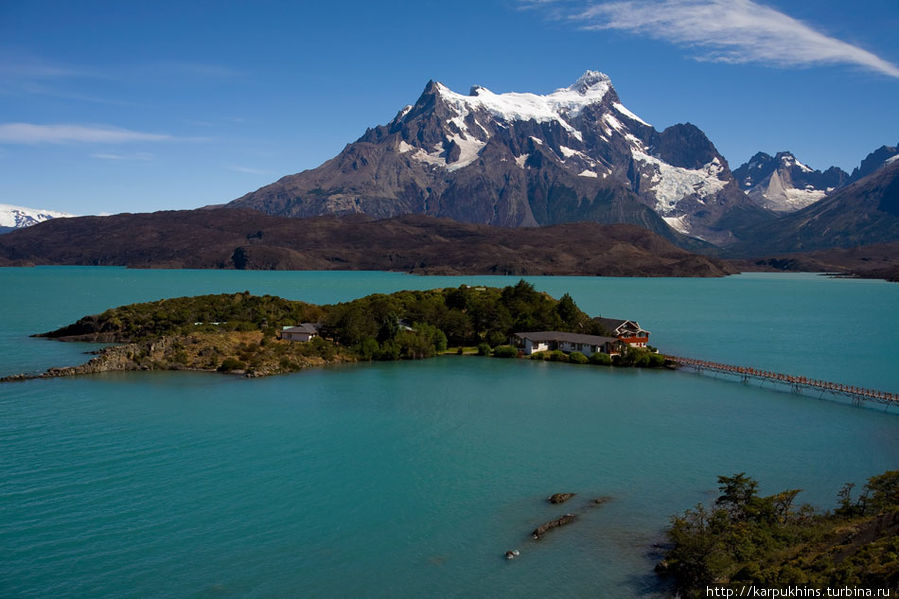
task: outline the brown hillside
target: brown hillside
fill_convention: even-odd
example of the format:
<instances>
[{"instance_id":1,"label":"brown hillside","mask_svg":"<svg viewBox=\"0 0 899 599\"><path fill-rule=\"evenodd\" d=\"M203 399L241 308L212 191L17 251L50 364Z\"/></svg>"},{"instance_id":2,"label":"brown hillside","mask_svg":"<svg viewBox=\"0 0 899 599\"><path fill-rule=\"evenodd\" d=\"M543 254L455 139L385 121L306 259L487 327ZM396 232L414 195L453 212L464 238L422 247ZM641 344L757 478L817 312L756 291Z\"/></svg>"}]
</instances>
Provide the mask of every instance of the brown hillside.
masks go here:
<instances>
[{"instance_id":1,"label":"brown hillside","mask_svg":"<svg viewBox=\"0 0 899 599\"><path fill-rule=\"evenodd\" d=\"M362 215L300 219L271 216L232 208L56 219L0 237L0 265L117 265L140 268L219 268L295 270L390 270L429 274L597 275L612 276L721 276L736 272L728 263L683 251L655 234L633 225L603 225L595 223L574 223L541 228L514 229L461 223L424 216L406 216L378 221Z\"/></svg>"}]
</instances>

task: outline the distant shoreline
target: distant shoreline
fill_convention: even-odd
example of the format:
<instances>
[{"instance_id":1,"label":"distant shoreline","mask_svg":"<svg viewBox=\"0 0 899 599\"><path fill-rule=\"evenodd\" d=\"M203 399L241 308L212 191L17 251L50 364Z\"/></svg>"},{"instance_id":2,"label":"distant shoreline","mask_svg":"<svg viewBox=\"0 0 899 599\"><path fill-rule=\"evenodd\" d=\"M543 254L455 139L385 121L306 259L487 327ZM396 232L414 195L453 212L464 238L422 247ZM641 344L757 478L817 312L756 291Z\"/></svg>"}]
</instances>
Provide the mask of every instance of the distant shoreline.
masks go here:
<instances>
[{"instance_id":1,"label":"distant shoreline","mask_svg":"<svg viewBox=\"0 0 899 599\"><path fill-rule=\"evenodd\" d=\"M21 267L45 265L114 266L141 269L179 269L325 271L380 271L439 276L486 275L525 276L693 277L720 277L743 272L826 272L841 276L899 281L899 242L751 258L725 259L726 251L707 248L693 254L636 225L607 225L585 222L516 229L473 224L422 216L407 216L378 220L361 215L327 216L302 219L271 216L248 210L218 209L177 211L56 219L0 235L0 267Z\"/></svg>"},{"instance_id":2,"label":"distant shoreline","mask_svg":"<svg viewBox=\"0 0 899 599\"><path fill-rule=\"evenodd\" d=\"M656 234L634 225L609 225L587 222L517 229L472 224L423 216L407 216L378 220L359 215L318 217L303 219L271 216L248 210L217 209L55 219L0 236L0 266L71 265L254 270L374 270L436 275L503 275L526 276L546 275L719 277L739 272L725 261L683 250Z\"/></svg>"}]
</instances>

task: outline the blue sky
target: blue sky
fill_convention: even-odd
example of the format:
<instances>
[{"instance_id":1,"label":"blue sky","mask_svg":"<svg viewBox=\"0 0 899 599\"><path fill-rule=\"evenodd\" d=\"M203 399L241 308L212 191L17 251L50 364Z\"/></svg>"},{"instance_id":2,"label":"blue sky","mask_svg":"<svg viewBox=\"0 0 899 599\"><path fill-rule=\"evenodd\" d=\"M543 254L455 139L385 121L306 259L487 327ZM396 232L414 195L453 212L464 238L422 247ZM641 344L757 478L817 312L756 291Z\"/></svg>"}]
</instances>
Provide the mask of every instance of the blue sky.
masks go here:
<instances>
[{"instance_id":1,"label":"blue sky","mask_svg":"<svg viewBox=\"0 0 899 599\"><path fill-rule=\"evenodd\" d=\"M877 146L899 143L899 5L896 1L698 0L599 1L555 0L481 0L477 2L59 2L0 0L0 202L84 214L190 208L229 201L287 174L318 166L372 126L388 122L403 105L414 102L430 78L464 93L475 83L493 90L547 92L569 85L587 68L609 73L623 104L659 129L688 120L703 129L734 169L757 151L790 150L814 169L837 165L848 171Z\"/></svg>"}]
</instances>

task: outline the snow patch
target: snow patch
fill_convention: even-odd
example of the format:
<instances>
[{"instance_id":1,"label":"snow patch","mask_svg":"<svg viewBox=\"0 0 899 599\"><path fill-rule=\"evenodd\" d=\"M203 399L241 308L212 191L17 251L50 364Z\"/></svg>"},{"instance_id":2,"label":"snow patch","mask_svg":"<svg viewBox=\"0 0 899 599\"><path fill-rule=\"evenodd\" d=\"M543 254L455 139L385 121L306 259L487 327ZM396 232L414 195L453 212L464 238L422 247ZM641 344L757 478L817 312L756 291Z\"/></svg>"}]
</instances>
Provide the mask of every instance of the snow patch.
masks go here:
<instances>
[{"instance_id":1,"label":"snow patch","mask_svg":"<svg viewBox=\"0 0 899 599\"><path fill-rule=\"evenodd\" d=\"M506 120L535 120L539 122L558 120L560 113L570 116L575 116L587 106L601 101L612 87L610 79L606 78L588 87L578 89L576 84L570 87L559 89L547 95L512 92L496 94L483 87L477 87L472 90L473 95L464 95L454 92L439 82L437 87L441 96L450 103L460 107L488 110L495 115Z\"/></svg>"},{"instance_id":2,"label":"snow patch","mask_svg":"<svg viewBox=\"0 0 899 599\"><path fill-rule=\"evenodd\" d=\"M686 234L690 234L690 227L686 220L686 215L682 215L674 217L663 217L663 220L673 229L681 233Z\"/></svg>"},{"instance_id":3,"label":"snow patch","mask_svg":"<svg viewBox=\"0 0 899 599\"><path fill-rule=\"evenodd\" d=\"M446 104L456 111L457 117L463 120L469 113L481 110L487 111L500 121L516 121L557 122L574 137L582 141L582 134L571 125L567 119L575 117L586 107L602 101L612 87L608 77L600 73L589 71L573 85L567 88L562 88L546 95L512 92L496 94L483 87L473 87L470 95L464 95L454 92L441 83L436 84L437 91Z\"/></svg>"},{"instance_id":4,"label":"snow patch","mask_svg":"<svg viewBox=\"0 0 899 599\"><path fill-rule=\"evenodd\" d=\"M612 115L607 113L603 115L602 119L613 129L620 132L625 128L621 122Z\"/></svg>"},{"instance_id":5,"label":"snow patch","mask_svg":"<svg viewBox=\"0 0 899 599\"><path fill-rule=\"evenodd\" d=\"M524 168L525 167L525 163L529 157L531 155L527 154L523 154L523 155L518 156L514 159L516 163L520 168Z\"/></svg>"},{"instance_id":6,"label":"snow patch","mask_svg":"<svg viewBox=\"0 0 899 599\"><path fill-rule=\"evenodd\" d=\"M629 118L642 124L648 126L652 126L643 120L635 114L630 111L620 103L616 102L617 103L613 103L613 107L620 113Z\"/></svg>"},{"instance_id":7,"label":"snow patch","mask_svg":"<svg viewBox=\"0 0 899 599\"><path fill-rule=\"evenodd\" d=\"M796 167L797 165L800 169L800 170L807 173L814 172L811 168L797 160L793 159L795 160Z\"/></svg>"},{"instance_id":8,"label":"snow patch","mask_svg":"<svg viewBox=\"0 0 899 599\"><path fill-rule=\"evenodd\" d=\"M582 154L581 152L565 146L560 146L560 150L563 155L567 158L577 155Z\"/></svg>"},{"instance_id":9,"label":"snow patch","mask_svg":"<svg viewBox=\"0 0 899 599\"><path fill-rule=\"evenodd\" d=\"M421 149L411 156L418 161L433 165L433 166L446 167L446 162L445 157L441 155L441 152L436 152L430 154Z\"/></svg>"},{"instance_id":10,"label":"snow patch","mask_svg":"<svg viewBox=\"0 0 899 599\"><path fill-rule=\"evenodd\" d=\"M543 141L542 140L538 138L533 136L529 136L530 139L535 143L539 145L543 145Z\"/></svg>"},{"instance_id":11,"label":"snow patch","mask_svg":"<svg viewBox=\"0 0 899 599\"><path fill-rule=\"evenodd\" d=\"M625 138L631 143L632 147L642 150L644 148L643 143L639 138L630 133L626 133Z\"/></svg>"},{"instance_id":12,"label":"snow patch","mask_svg":"<svg viewBox=\"0 0 899 599\"><path fill-rule=\"evenodd\" d=\"M464 116L460 116L462 115L449 119L448 122L453 124L463 133L468 131L468 129Z\"/></svg>"},{"instance_id":13,"label":"snow patch","mask_svg":"<svg viewBox=\"0 0 899 599\"><path fill-rule=\"evenodd\" d=\"M577 174L579 175L577 176L583 177L594 178L598 178L599 175L595 171L587 170L586 169Z\"/></svg>"},{"instance_id":14,"label":"snow patch","mask_svg":"<svg viewBox=\"0 0 899 599\"><path fill-rule=\"evenodd\" d=\"M476 139L465 138L457 135L449 137L460 147L461 152L458 160L447 165L447 170L452 172L458 170L467 166L476 160L481 150L487 143Z\"/></svg>"},{"instance_id":15,"label":"snow patch","mask_svg":"<svg viewBox=\"0 0 899 599\"><path fill-rule=\"evenodd\" d=\"M406 153L417 150L417 148L409 144L405 140L401 140L398 145L398 153Z\"/></svg>"},{"instance_id":16,"label":"snow patch","mask_svg":"<svg viewBox=\"0 0 899 599\"><path fill-rule=\"evenodd\" d=\"M420 148L416 148L400 141L399 148L401 152L417 150L411 157L415 160L443 168L451 172L466 167L477 159L486 142L462 135L455 134L447 138L459 145L460 153L458 160L448 163L446 159L446 153L442 143L438 143L433 146L433 151L429 153Z\"/></svg>"},{"instance_id":17,"label":"snow patch","mask_svg":"<svg viewBox=\"0 0 899 599\"><path fill-rule=\"evenodd\" d=\"M898 160L899 160L899 154L897 154L885 160L884 164L890 164Z\"/></svg>"}]
</instances>

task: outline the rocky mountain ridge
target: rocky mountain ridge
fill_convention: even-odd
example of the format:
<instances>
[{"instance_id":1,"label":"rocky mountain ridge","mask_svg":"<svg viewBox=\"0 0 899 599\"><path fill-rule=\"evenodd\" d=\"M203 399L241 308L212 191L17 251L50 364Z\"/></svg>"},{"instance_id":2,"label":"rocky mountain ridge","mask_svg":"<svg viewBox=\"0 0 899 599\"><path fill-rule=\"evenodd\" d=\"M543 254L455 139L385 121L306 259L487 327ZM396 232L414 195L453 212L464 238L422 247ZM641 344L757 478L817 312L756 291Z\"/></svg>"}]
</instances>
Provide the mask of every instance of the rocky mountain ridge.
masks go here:
<instances>
[{"instance_id":1,"label":"rocky mountain ridge","mask_svg":"<svg viewBox=\"0 0 899 599\"><path fill-rule=\"evenodd\" d=\"M854 169L849 179L850 183L869 175L899 159L899 143L894 146L890 146L884 145L869 154L866 158L861 161L860 166Z\"/></svg>"},{"instance_id":2,"label":"rocky mountain ridge","mask_svg":"<svg viewBox=\"0 0 899 599\"><path fill-rule=\"evenodd\" d=\"M884 145L868 154L850 174L833 165L824 171L814 170L801 162L789 151L778 152L774 157L764 152L758 152L748 161L733 171L734 175L743 191L760 206L780 214L788 214L811 205L832 193L873 173L899 159L899 146Z\"/></svg>"},{"instance_id":3,"label":"rocky mountain ridge","mask_svg":"<svg viewBox=\"0 0 899 599\"><path fill-rule=\"evenodd\" d=\"M779 213L794 212L822 199L826 195L849 182L849 174L835 166L824 171L814 170L801 162L789 151L779 152L773 157L763 152L759 152L733 172L744 192L761 206Z\"/></svg>"},{"instance_id":4,"label":"rocky mountain ridge","mask_svg":"<svg viewBox=\"0 0 899 599\"><path fill-rule=\"evenodd\" d=\"M899 241L899 160L893 160L870 174L835 191L821 200L770 223L747 230L745 240L728 248L728 255L741 257L770 255L777 253L814 251L832 248L846 248Z\"/></svg>"},{"instance_id":5,"label":"rocky mountain ridge","mask_svg":"<svg viewBox=\"0 0 899 599\"><path fill-rule=\"evenodd\" d=\"M545 95L526 93L495 93L477 85L465 96L431 80L415 104L402 109L390 123L370 129L337 156L314 169L291 175L231 202L228 206L249 208L276 215L304 217L326 214L362 213L381 218L407 214L421 214L500 226L523 227L578 221L638 224L684 245L686 235L724 246L735 241L740 228L775 218L774 214L750 201L740 189L725 160L700 129L687 122L659 131L626 108L621 102L608 76L589 70L572 85Z\"/></svg>"}]
</instances>

